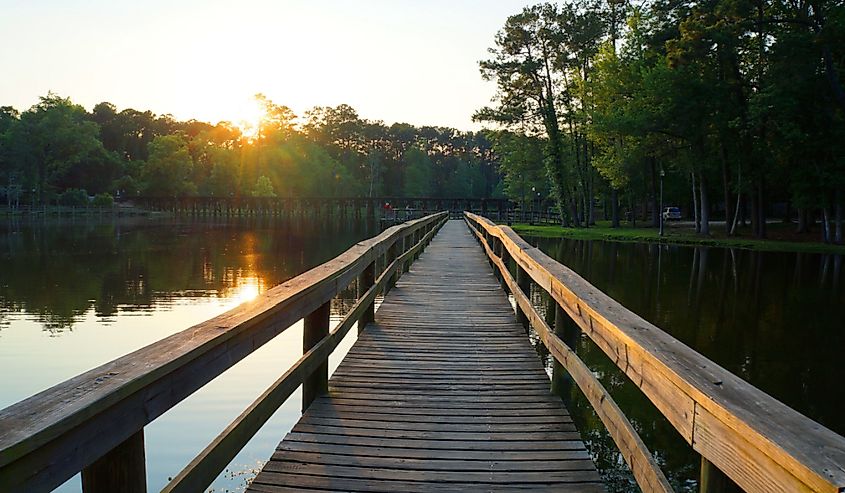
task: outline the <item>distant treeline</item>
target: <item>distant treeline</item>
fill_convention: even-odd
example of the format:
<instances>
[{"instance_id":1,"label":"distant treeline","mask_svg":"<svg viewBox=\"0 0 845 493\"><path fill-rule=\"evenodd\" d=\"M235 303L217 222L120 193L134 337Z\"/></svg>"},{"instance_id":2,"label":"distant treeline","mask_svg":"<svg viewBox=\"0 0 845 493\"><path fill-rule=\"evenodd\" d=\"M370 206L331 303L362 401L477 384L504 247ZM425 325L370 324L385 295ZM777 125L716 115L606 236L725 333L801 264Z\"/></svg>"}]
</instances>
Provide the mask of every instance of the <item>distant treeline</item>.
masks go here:
<instances>
[{"instance_id":1,"label":"distant treeline","mask_svg":"<svg viewBox=\"0 0 845 493\"><path fill-rule=\"evenodd\" d=\"M507 189L540 190L553 199L564 223L588 226L593 220L594 199L604 197L616 223L623 208L658 222L661 175L665 174L665 205L680 206L696 220L702 233L708 233L711 211L726 219L725 229L732 234L749 219L755 236L766 236L766 215L797 218L799 231L806 231L813 220L819 220L824 240L841 242L845 175L845 6L844 2L768 0L651 0L628 2L617 0L572 0L534 5L508 18L493 42L490 59L481 62L482 76L498 84L496 103L475 113L476 120L496 122L514 131L507 145L498 147Z\"/></svg>"},{"instance_id":2,"label":"distant treeline","mask_svg":"<svg viewBox=\"0 0 845 493\"><path fill-rule=\"evenodd\" d=\"M386 127L382 122L362 119L349 105L313 108L301 120L287 107L276 104L261 95L255 96L265 113L255 135L245 135L238 126L225 122L178 121L170 116L131 109L118 110L112 103L98 103L91 112L67 99L50 93L33 107L21 113L10 107L0 107L0 198L10 207L34 204L80 205L96 195L98 203L108 203L110 198L207 196L224 197L328 197L335 196L490 197L502 194L492 143L484 133L465 132L443 127L418 127L400 122Z\"/></svg>"}]
</instances>

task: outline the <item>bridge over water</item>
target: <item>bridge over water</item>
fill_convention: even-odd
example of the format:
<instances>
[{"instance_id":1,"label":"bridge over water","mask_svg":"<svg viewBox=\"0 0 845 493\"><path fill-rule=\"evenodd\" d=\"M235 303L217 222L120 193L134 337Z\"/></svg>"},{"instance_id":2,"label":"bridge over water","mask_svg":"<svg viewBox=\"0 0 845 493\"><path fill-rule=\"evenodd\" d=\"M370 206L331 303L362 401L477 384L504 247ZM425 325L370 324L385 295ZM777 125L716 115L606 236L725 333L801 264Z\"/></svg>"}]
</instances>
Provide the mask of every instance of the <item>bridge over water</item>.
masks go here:
<instances>
[{"instance_id":1,"label":"bridge over water","mask_svg":"<svg viewBox=\"0 0 845 493\"><path fill-rule=\"evenodd\" d=\"M845 491L845 439L773 399L637 316L506 228L469 212L460 221L442 212L389 228L377 237L358 243L340 256L266 292L259 299L85 373L0 411L0 491L48 491L81 471L84 492L146 492L143 427L297 321L304 319L303 356L169 483L164 491L203 491L296 388L303 387L303 415L249 487L251 491L601 491L605 488L563 404L549 386L578 385L605 425L643 491L672 491L667 481L628 419L571 347L580 330L600 347L649 399L702 458L701 491L723 491L731 481L747 491ZM350 284L358 285L358 300L343 320L330 331L329 302ZM328 356L356 324L360 336L330 379L328 373ZM530 326L556 361L551 383L527 338ZM542 317L531 303L531 289L547 292L555 303L553 316ZM377 313L376 295L387 293Z\"/></svg>"}]
</instances>

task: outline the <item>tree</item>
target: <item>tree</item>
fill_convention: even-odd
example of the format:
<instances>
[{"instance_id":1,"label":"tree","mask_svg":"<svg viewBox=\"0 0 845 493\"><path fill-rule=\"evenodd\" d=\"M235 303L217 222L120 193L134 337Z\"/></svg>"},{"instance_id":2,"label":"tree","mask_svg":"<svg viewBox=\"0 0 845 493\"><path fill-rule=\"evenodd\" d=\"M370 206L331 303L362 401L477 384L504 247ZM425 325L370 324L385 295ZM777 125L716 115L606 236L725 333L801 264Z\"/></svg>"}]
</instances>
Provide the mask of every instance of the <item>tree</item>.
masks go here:
<instances>
[{"instance_id":1,"label":"tree","mask_svg":"<svg viewBox=\"0 0 845 493\"><path fill-rule=\"evenodd\" d=\"M149 145L149 157L142 172L142 190L145 195L158 197L177 197L196 194L196 187L189 180L193 165L188 149L187 142L181 135L157 136Z\"/></svg>"},{"instance_id":2,"label":"tree","mask_svg":"<svg viewBox=\"0 0 845 493\"><path fill-rule=\"evenodd\" d=\"M270 180L267 176L262 175L258 179L255 185L255 187L252 193L252 197L275 197L276 195L274 191L273 186Z\"/></svg>"},{"instance_id":3,"label":"tree","mask_svg":"<svg viewBox=\"0 0 845 493\"><path fill-rule=\"evenodd\" d=\"M405 175L403 192L406 197L428 197L432 195L433 191L433 168L431 160L427 154L420 149L412 147L406 151L403 157L403 161L405 166Z\"/></svg>"},{"instance_id":4,"label":"tree","mask_svg":"<svg viewBox=\"0 0 845 493\"><path fill-rule=\"evenodd\" d=\"M556 67L555 60L567 56L560 52L562 33L558 24L560 13L556 6L549 4L541 4L525 8L521 13L508 18L504 27L495 37L495 48L490 50L494 57L481 62L482 77L497 82L496 108L484 108L475 113L474 120L498 122L510 128L523 128L530 132L543 129L546 137L544 162L552 193L563 223L567 222L565 205L568 194L567 174L564 165L564 142L558 118L557 98L565 81L564 76Z\"/></svg>"}]
</instances>

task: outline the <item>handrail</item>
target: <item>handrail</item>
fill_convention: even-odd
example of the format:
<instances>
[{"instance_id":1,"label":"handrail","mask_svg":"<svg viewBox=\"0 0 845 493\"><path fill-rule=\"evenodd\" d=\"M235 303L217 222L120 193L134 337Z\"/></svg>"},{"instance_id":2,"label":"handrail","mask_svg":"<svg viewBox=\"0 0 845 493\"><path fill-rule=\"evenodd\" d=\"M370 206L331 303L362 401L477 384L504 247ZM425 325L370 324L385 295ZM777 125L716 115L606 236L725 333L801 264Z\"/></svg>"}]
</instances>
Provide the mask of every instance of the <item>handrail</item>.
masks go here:
<instances>
[{"instance_id":1,"label":"handrail","mask_svg":"<svg viewBox=\"0 0 845 493\"><path fill-rule=\"evenodd\" d=\"M372 318L372 305L379 288L385 288L384 274L374 283L376 261L385 255L391 279L398 276L397 261L400 265L415 257L445 221L448 213L442 212L389 228L379 235L358 243L339 256L267 291L255 300L77 376L0 411L0 491L40 491L53 489L78 472L83 471L83 490L105 490L93 476L115 468L114 462L124 460L127 450L140 444L139 461L143 461L143 427L299 320L313 316L339 292L360 276L367 291L351 313L365 323ZM282 397L290 383L311 376L313 369L324 365L328 356L355 321L347 316L339 328L312 347L294 367L262 396ZM130 486L123 491L141 491L140 487ZM245 413L258 406L258 400ZM329 313L325 309L326 327ZM140 475L145 473L141 462Z\"/></svg>"},{"instance_id":2,"label":"handrail","mask_svg":"<svg viewBox=\"0 0 845 493\"><path fill-rule=\"evenodd\" d=\"M498 226L486 218L465 212L466 220L486 237L494 240L536 284L550 294L555 301L651 401L693 448L745 490L752 492L777 492L812 491L838 493L845 491L845 438L804 416L711 361L629 310L590 284L577 274L529 244L507 226Z\"/></svg>"}]
</instances>

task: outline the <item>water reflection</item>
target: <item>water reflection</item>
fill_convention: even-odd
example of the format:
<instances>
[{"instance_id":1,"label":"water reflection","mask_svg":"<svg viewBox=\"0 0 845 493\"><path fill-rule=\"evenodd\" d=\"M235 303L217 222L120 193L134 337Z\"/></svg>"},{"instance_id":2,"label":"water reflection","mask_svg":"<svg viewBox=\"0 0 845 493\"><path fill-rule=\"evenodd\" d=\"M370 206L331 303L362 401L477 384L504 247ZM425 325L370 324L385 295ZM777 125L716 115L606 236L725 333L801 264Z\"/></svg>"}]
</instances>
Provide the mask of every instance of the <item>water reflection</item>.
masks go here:
<instances>
[{"instance_id":1,"label":"water reflection","mask_svg":"<svg viewBox=\"0 0 845 493\"><path fill-rule=\"evenodd\" d=\"M345 223L285 222L270 218L229 219L213 221L135 218L114 221L87 217L70 221L0 222L0 375L0 409L75 375L217 315L338 254L357 241L373 235L361 225ZM296 324L145 428L149 490L159 490L236 416L302 354L301 323ZM299 417L300 398L296 393L235 459L231 468L212 485L216 491L238 491ZM335 325L354 303L355 286L351 286L332 301L332 320ZM354 329L330 359L331 371L354 340ZM80 491L77 477L62 487L60 491Z\"/></svg>"},{"instance_id":2,"label":"water reflection","mask_svg":"<svg viewBox=\"0 0 845 493\"><path fill-rule=\"evenodd\" d=\"M577 272L622 304L734 373L802 413L841 434L845 434L845 390L841 385L842 371L839 361L845 345L842 323L845 318L845 293L842 289L842 255L762 252L738 249L531 238L532 243ZM656 456L677 491L695 491L699 464L697 456L642 394L590 340L583 336L578 343L578 352L604 384ZM608 481L611 491L637 491L616 448L585 400L573 392L571 410ZM544 308L544 298L538 293L532 298L538 307Z\"/></svg>"}]
</instances>

